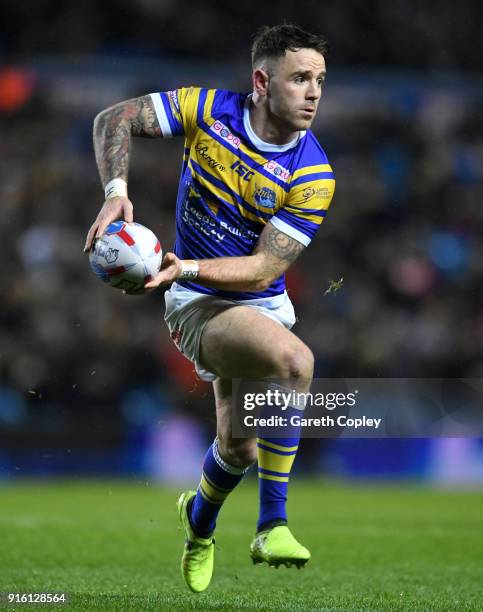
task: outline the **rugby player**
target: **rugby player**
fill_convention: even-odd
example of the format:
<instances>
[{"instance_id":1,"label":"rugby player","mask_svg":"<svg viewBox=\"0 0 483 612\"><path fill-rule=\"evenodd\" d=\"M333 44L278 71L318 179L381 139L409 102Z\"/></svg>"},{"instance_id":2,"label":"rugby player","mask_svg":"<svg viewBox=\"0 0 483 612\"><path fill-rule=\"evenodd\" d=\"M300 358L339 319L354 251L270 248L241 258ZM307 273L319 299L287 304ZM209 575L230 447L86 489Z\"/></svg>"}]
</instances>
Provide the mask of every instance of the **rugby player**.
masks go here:
<instances>
[{"instance_id":1,"label":"rugby player","mask_svg":"<svg viewBox=\"0 0 483 612\"><path fill-rule=\"evenodd\" d=\"M304 566L311 553L295 539L288 527L286 509L288 480L299 442L299 437L237 439L232 437L231 416L232 378L275 378L307 393L313 374L313 353L290 329L296 323L293 307L285 289L284 273L311 241L324 218L334 193L334 175L323 150L310 129L322 94L326 71L324 38L288 24L262 28L255 37L252 49L252 92L248 94L192 87L151 94L123 102L102 111L94 122L94 147L102 185L105 189L105 202L87 235L85 251L89 251L95 239L115 220L133 221L133 206L126 193L131 136L170 138L182 134L186 140L176 208L176 239L173 253L166 253L160 272L144 289L171 286L166 292L166 323L180 351L193 362L200 377L213 382L218 434L206 454L198 490L184 492L178 501L179 516L186 535L181 573L191 590L199 593L209 587L214 563L214 534L217 516L224 502L252 464L258 460L260 510L256 533L249 550L254 563Z\"/></svg>"}]
</instances>

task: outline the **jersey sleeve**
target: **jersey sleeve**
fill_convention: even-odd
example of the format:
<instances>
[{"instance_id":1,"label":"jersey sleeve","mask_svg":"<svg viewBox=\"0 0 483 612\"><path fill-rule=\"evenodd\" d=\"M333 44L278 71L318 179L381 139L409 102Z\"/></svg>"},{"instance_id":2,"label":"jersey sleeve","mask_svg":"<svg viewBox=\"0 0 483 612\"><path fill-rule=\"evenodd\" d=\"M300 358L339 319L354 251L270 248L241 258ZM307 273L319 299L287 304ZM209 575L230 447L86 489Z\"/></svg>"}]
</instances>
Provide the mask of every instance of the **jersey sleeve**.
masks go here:
<instances>
[{"instance_id":1,"label":"jersey sleeve","mask_svg":"<svg viewBox=\"0 0 483 612\"><path fill-rule=\"evenodd\" d=\"M281 231L307 246L315 235L323 220L330 205L335 189L335 178L331 167L328 163L319 165L309 166L299 169L293 174L289 193L285 204L272 218L270 222Z\"/></svg>"},{"instance_id":2,"label":"jersey sleeve","mask_svg":"<svg viewBox=\"0 0 483 612\"><path fill-rule=\"evenodd\" d=\"M190 136L204 116L207 97L212 99L215 91L194 87L188 87L165 92L151 93L151 97L161 129L164 138L169 138L180 135Z\"/></svg>"}]
</instances>

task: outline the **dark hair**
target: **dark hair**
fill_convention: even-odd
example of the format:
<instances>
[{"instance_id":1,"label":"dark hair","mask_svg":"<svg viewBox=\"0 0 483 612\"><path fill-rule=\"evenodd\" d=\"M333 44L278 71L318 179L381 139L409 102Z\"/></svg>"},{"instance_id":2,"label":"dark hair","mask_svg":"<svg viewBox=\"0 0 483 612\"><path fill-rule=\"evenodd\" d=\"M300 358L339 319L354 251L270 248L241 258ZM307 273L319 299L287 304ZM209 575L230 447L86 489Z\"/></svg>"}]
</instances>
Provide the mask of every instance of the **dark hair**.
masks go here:
<instances>
[{"instance_id":1,"label":"dark hair","mask_svg":"<svg viewBox=\"0 0 483 612\"><path fill-rule=\"evenodd\" d=\"M255 33L252 49L252 65L255 66L261 58L279 58L284 56L287 50L293 51L297 49L304 48L314 49L325 57L328 47L325 37L319 34L310 33L293 24L284 24L273 26L263 26Z\"/></svg>"}]
</instances>

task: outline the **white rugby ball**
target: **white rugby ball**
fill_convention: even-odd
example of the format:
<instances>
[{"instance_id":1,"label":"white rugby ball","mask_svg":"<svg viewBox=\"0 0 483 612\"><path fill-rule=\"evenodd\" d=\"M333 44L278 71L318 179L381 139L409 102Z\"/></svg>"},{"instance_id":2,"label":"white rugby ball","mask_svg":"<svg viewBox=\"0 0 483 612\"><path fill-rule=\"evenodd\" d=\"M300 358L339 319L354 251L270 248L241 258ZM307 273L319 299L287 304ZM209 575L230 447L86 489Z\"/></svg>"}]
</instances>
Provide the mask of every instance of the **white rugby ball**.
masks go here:
<instances>
[{"instance_id":1,"label":"white rugby ball","mask_svg":"<svg viewBox=\"0 0 483 612\"><path fill-rule=\"evenodd\" d=\"M154 233L146 227L138 223L128 223L124 221L116 221L109 225L102 236L96 240L89 256L91 268L102 281L116 288L128 291L140 291L148 281L152 279L159 271L162 260L162 250L160 242Z\"/></svg>"}]
</instances>

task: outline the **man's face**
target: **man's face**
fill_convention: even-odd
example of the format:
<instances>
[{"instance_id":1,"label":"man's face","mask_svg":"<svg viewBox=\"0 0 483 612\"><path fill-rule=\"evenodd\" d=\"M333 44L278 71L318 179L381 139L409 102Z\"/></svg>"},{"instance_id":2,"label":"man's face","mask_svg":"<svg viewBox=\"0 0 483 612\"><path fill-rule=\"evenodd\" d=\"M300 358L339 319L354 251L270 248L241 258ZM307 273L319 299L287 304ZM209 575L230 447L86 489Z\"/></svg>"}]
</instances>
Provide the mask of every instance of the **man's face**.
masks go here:
<instances>
[{"instance_id":1,"label":"man's face","mask_svg":"<svg viewBox=\"0 0 483 612\"><path fill-rule=\"evenodd\" d=\"M270 79L268 89L268 109L274 121L294 131L309 129L315 116L321 95L326 72L325 60L323 56L315 50L302 48L296 51L286 51L286 55L274 62L268 69Z\"/></svg>"}]
</instances>

